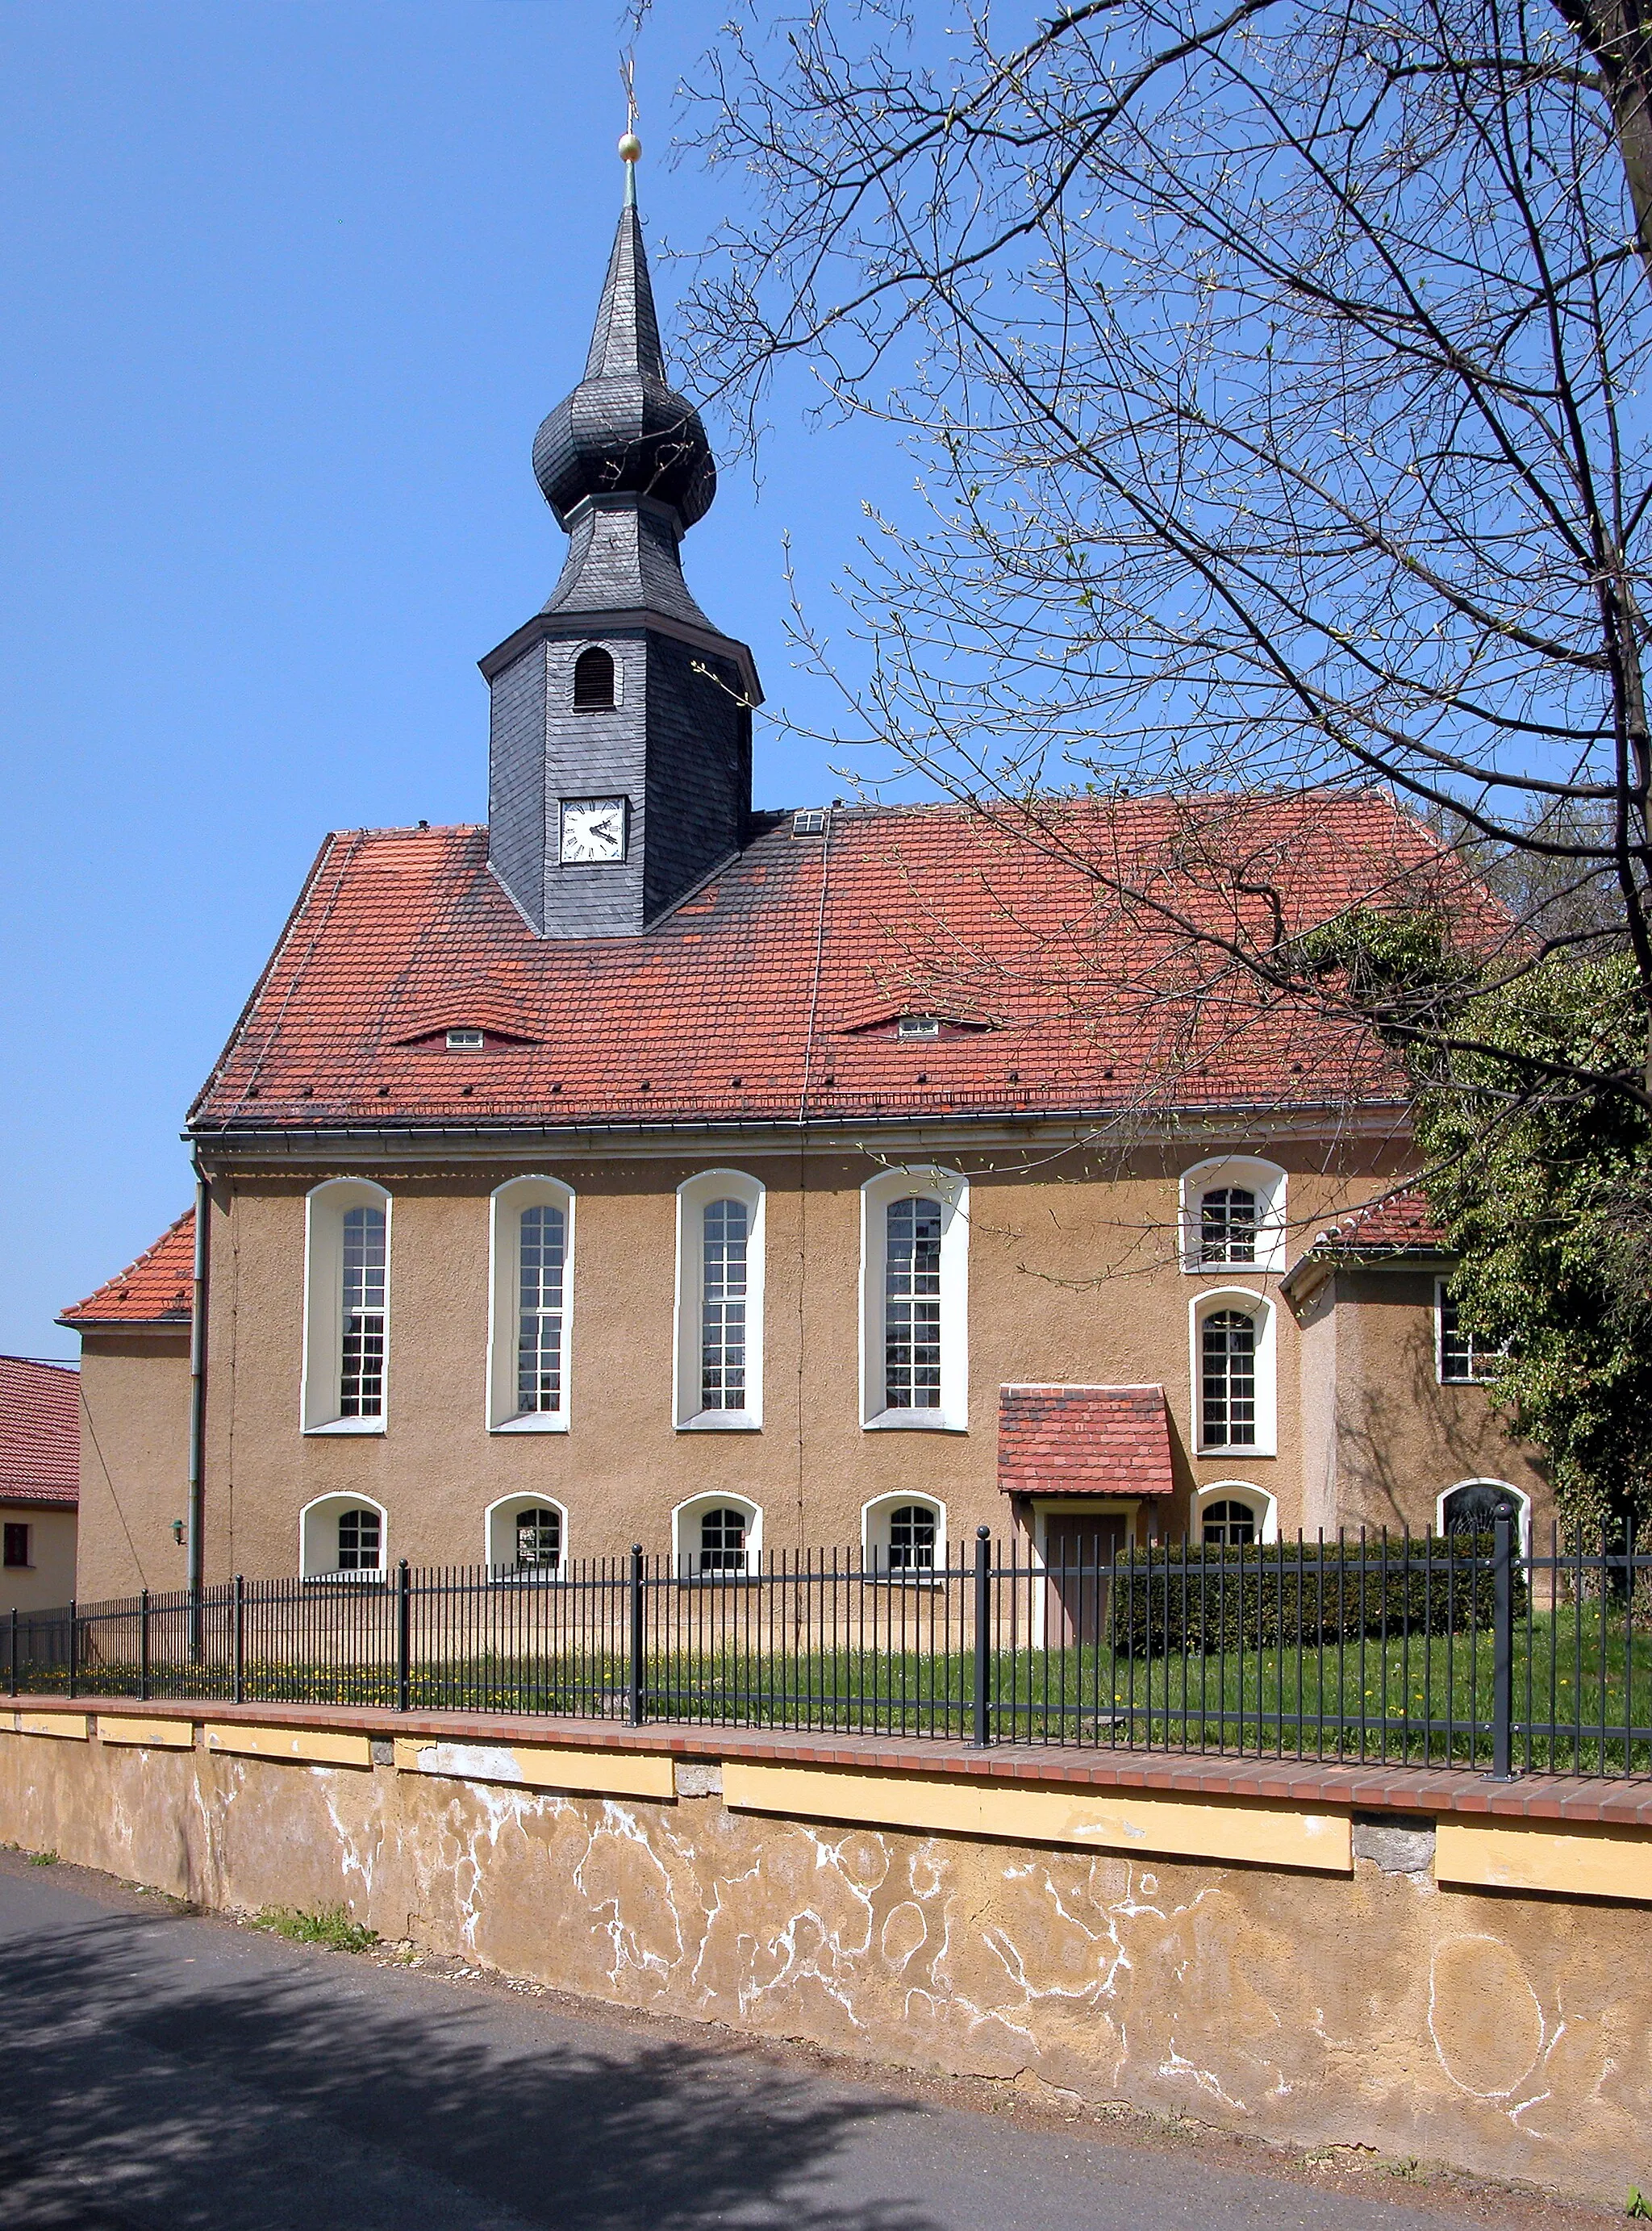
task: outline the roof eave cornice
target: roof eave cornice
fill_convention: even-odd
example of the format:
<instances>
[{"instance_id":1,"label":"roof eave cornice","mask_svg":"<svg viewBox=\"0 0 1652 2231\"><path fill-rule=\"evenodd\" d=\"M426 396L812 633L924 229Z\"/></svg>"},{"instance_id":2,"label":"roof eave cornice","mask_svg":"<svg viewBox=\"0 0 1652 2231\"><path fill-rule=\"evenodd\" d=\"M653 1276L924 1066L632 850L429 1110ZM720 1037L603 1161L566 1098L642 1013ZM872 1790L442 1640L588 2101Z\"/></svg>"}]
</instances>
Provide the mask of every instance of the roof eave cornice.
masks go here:
<instances>
[{"instance_id":1,"label":"roof eave cornice","mask_svg":"<svg viewBox=\"0 0 1652 2231\"><path fill-rule=\"evenodd\" d=\"M1351 1110L1342 1103L1284 1109L1252 1104L1193 1110L1083 1108L1021 1116L1006 1112L856 1114L826 1112L795 1118L757 1117L663 1118L653 1121L548 1123L452 1123L191 1128L183 1135L209 1167L269 1162L295 1167L348 1161L429 1162L458 1156L478 1160L547 1151L646 1159L680 1155L690 1141L737 1140L748 1152L855 1152L904 1136L915 1150L942 1142L979 1151L1038 1144L1093 1145L1111 1141L1323 1139L1333 1127L1338 1137L1390 1138L1406 1103L1397 1100Z\"/></svg>"},{"instance_id":2,"label":"roof eave cornice","mask_svg":"<svg viewBox=\"0 0 1652 2231\"><path fill-rule=\"evenodd\" d=\"M642 605L606 610L538 613L477 662L479 669L489 682L535 643L550 639L581 639L620 630L649 630L732 663L739 669L743 693L755 708L764 701L752 653L746 644L709 628L701 628Z\"/></svg>"},{"instance_id":3,"label":"roof eave cornice","mask_svg":"<svg viewBox=\"0 0 1652 2231\"><path fill-rule=\"evenodd\" d=\"M192 1321L188 1312L179 1316L148 1318L112 1317L86 1317L67 1315L60 1316L53 1322L73 1334L108 1333L189 1335Z\"/></svg>"}]
</instances>

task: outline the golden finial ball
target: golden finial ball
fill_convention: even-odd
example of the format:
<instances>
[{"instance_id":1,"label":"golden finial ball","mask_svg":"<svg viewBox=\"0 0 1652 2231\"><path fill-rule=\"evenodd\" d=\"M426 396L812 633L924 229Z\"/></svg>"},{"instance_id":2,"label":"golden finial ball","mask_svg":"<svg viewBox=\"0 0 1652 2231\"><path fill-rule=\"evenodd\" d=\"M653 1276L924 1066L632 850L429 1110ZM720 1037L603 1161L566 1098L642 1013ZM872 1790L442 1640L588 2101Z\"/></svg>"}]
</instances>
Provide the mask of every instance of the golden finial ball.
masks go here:
<instances>
[{"instance_id":1,"label":"golden finial ball","mask_svg":"<svg viewBox=\"0 0 1652 2231\"><path fill-rule=\"evenodd\" d=\"M618 144L618 152L623 161L633 164L638 160L642 152L642 142L634 131L628 130L620 136Z\"/></svg>"}]
</instances>

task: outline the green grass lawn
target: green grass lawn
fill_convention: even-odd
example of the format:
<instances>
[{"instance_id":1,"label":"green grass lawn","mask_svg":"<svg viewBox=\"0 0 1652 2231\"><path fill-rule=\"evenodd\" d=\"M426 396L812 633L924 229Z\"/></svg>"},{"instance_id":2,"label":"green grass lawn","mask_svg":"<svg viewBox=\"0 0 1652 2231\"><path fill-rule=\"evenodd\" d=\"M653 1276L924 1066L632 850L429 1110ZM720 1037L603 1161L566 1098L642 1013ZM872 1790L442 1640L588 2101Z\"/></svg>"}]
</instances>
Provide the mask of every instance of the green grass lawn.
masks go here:
<instances>
[{"instance_id":1,"label":"green grass lawn","mask_svg":"<svg viewBox=\"0 0 1652 2231\"><path fill-rule=\"evenodd\" d=\"M1467 1766L1490 1762L1493 1701L1493 1640L1483 1634L1345 1641L1287 1649L1235 1649L1202 1655L1118 1656L1105 1646L994 1653L988 1671L994 1739L1121 1748L1212 1750ZM735 1646L651 1654L644 1675L645 1717L651 1720L966 1736L973 1732L974 1654L857 1646L793 1652ZM1513 1693L1517 1766L1585 1774L1652 1773L1652 1629L1584 1607L1516 1623ZM413 1709L493 1710L624 1719L629 1711L628 1662L618 1652L502 1654L491 1650L414 1665L409 1691ZM335 1666L249 1659L243 1684L248 1701L394 1704L395 1670L386 1662ZM177 1667L152 1673L152 1695L224 1700L231 1690L224 1669ZM83 1691L135 1695L136 1666L87 1663L78 1683ZM62 1692L62 1675L32 1684Z\"/></svg>"}]
</instances>

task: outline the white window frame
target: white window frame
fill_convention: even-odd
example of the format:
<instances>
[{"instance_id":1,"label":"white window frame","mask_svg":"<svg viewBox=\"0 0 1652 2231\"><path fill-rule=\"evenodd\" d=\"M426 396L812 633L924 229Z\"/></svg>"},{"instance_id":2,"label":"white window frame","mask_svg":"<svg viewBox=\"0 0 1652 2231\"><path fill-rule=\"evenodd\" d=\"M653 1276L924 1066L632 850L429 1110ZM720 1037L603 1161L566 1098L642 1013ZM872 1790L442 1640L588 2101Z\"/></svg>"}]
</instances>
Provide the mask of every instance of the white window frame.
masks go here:
<instances>
[{"instance_id":1,"label":"white window frame","mask_svg":"<svg viewBox=\"0 0 1652 2231\"><path fill-rule=\"evenodd\" d=\"M861 1187L861 1295L859 1354L862 1429L865 1430L968 1431L968 1324L969 1182L962 1174L930 1164L883 1169ZM884 1403L884 1291L887 1209L891 1203L910 1195L935 1199L942 1208L940 1322L942 1360L940 1405L930 1410L891 1409Z\"/></svg>"},{"instance_id":2,"label":"white window frame","mask_svg":"<svg viewBox=\"0 0 1652 2231\"><path fill-rule=\"evenodd\" d=\"M930 1493L910 1490L886 1492L864 1503L861 1514L861 1536L864 1572L871 1577L899 1583L926 1584L939 1579L947 1562L947 1507L941 1498ZM890 1543L889 1529L891 1512L915 1505L923 1505L935 1515L935 1537L932 1568L891 1568L889 1563Z\"/></svg>"},{"instance_id":3,"label":"white window frame","mask_svg":"<svg viewBox=\"0 0 1652 2231\"><path fill-rule=\"evenodd\" d=\"M1277 1307L1268 1297L1251 1288L1215 1287L1195 1297L1189 1304L1190 1426L1189 1445L1198 1453L1228 1458L1274 1457L1277 1453ZM1252 1444L1208 1444L1203 1438L1202 1335L1204 1321L1213 1314L1241 1307L1258 1320L1254 1355L1256 1439Z\"/></svg>"},{"instance_id":4,"label":"white window frame","mask_svg":"<svg viewBox=\"0 0 1652 2231\"><path fill-rule=\"evenodd\" d=\"M1519 1553L1522 1557L1529 1556L1532 1504L1529 1494L1508 1482L1485 1475L1474 1475L1455 1481L1440 1491L1435 1499L1435 1531L1442 1537L1445 1532L1445 1505L1450 1496L1466 1488L1489 1487L1511 1497L1517 1508L1517 1540Z\"/></svg>"},{"instance_id":5,"label":"white window frame","mask_svg":"<svg viewBox=\"0 0 1652 2231\"><path fill-rule=\"evenodd\" d=\"M569 1523L567 1509L559 1497L542 1491L518 1491L489 1504L484 1515L483 1562L494 1579L560 1581L569 1562ZM546 1509L556 1510L560 1521L561 1533L559 1562L554 1571L542 1566L521 1567L515 1563L514 1532L517 1513L528 1509ZM512 1554L500 1554L509 1547Z\"/></svg>"},{"instance_id":6,"label":"white window frame","mask_svg":"<svg viewBox=\"0 0 1652 2231\"><path fill-rule=\"evenodd\" d=\"M679 1575L697 1579L702 1577L699 1568L701 1521L706 1512L715 1509L733 1508L743 1511L747 1517L745 1577L756 1574L761 1568L763 1507L740 1492L714 1491L702 1492L675 1507L672 1513L672 1547L675 1568ZM712 1580L735 1577L722 1573L703 1576Z\"/></svg>"},{"instance_id":7,"label":"white window frame","mask_svg":"<svg viewBox=\"0 0 1652 2231\"><path fill-rule=\"evenodd\" d=\"M690 1176L677 1187L676 1287L673 1352L673 1419L677 1431L747 1432L761 1430L763 1410L763 1350L766 1188L760 1179L734 1168L713 1168ZM701 1322L704 1211L712 1202L725 1199L741 1200L748 1210L745 1406L740 1411L707 1411L700 1407L702 1380Z\"/></svg>"},{"instance_id":8,"label":"white window frame","mask_svg":"<svg viewBox=\"0 0 1652 2231\"><path fill-rule=\"evenodd\" d=\"M1485 1387L1491 1383L1490 1375L1481 1367L1494 1356L1500 1358L1504 1351L1480 1346L1478 1352L1472 1336L1468 1336L1476 1368L1468 1376L1447 1378L1444 1368L1444 1310L1450 1299L1448 1277L1437 1277L1435 1283L1434 1341L1436 1383L1443 1387ZM1469 1482L1458 1484L1480 1484Z\"/></svg>"},{"instance_id":9,"label":"white window frame","mask_svg":"<svg viewBox=\"0 0 1652 2231\"><path fill-rule=\"evenodd\" d=\"M494 1190L489 1203L489 1301L486 1383L486 1423L489 1432L511 1434L568 1432L570 1426L576 1225L574 1192L565 1181L545 1175L528 1174L509 1180ZM522 1413L516 1407L521 1212L534 1206L557 1206L565 1218L560 1407L554 1410Z\"/></svg>"},{"instance_id":10,"label":"white window frame","mask_svg":"<svg viewBox=\"0 0 1652 2231\"><path fill-rule=\"evenodd\" d=\"M366 1179L337 1178L316 1185L305 1199L304 1300L300 1430L307 1434L382 1435L386 1432L391 1402L392 1282L392 1197L384 1187ZM343 1221L346 1210L359 1206L380 1207L385 1219L385 1261L384 1391L379 1416L346 1418L340 1414L343 1324Z\"/></svg>"},{"instance_id":11,"label":"white window frame","mask_svg":"<svg viewBox=\"0 0 1652 2231\"><path fill-rule=\"evenodd\" d=\"M1256 1156L1225 1155L1205 1159L1183 1173L1180 1181L1180 1252L1183 1272L1208 1276L1284 1271L1286 1264L1287 1233L1286 1173L1279 1165ZM1201 1260L1202 1198L1209 1191L1232 1184L1247 1187L1256 1195L1257 1217L1254 1260L1249 1263L1207 1264Z\"/></svg>"},{"instance_id":12,"label":"white window frame","mask_svg":"<svg viewBox=\"0 0 1652 2231\"><path fill-rule=\"evenodd\" d=\"M1273 1545L1278 1540L1278 1500L1270 1491L1247 1479L1228 1479L1203 1485L1197 1490L1195 1504L1195 1531L1190 1546L1195 1548L1202 1542L1202 1523L1206 1510L1216 1503L1241 1500L1252 1507L1257 1519L1256 1543Z\"/></svg>"},{"instance_id":13,"label":"white window frame","mask_svg":"<svg viewBox=\"0 0 1652 2231\"><path fill-rule=\"evenodd\" d=\"M301 1578L307 1581L327 1581L343 1584L372 1585L384 1581L390 1569L387 1510L375 1497L361 1493L334 1491L313 1499L302 1507L299 1515ZM338 1514L351 1508L375 1510L379 1519L379 1562L376 1568L341 1571L336 1564ZM312 1536L316 1527L325 1523L329 1530L329 1545L335 1562L325 1565L315 1559Z\"/></svg>"}]
</instances>

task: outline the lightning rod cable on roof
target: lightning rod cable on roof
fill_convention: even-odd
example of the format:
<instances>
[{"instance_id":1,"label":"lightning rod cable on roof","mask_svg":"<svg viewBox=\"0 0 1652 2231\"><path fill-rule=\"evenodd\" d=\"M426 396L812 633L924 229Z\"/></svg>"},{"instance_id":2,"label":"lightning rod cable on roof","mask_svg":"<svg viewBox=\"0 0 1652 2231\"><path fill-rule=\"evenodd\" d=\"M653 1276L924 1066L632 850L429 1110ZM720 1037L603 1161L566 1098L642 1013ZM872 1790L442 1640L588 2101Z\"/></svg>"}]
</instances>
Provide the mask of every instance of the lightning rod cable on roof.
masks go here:
<instances>
[{"instance_id":1,"label":"lightning rod cable on roof","mask_svg":"<svg viewBox=\"0 0 1652 2231\"><path fill-rule=\"evenodd\" d=\"M798 1120L800 1125L806 1119L813 1047L822 970L825 922L829 883L829 860L833 824L831 812L827 812L821 850L821 878L810 994L807 1012Z\"/></svg>"}]
</instances>

